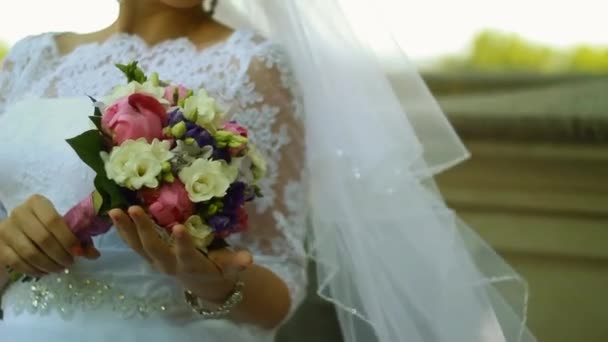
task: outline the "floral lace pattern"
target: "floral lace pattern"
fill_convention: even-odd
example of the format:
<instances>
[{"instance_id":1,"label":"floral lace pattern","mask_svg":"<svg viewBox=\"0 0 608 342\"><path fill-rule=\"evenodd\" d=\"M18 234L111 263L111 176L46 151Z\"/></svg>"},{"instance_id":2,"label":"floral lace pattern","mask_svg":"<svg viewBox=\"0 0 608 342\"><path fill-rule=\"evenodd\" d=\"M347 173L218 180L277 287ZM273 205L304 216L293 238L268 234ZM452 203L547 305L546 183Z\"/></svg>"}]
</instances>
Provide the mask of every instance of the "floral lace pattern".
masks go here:
<instances>
[{"instance_id":1,"label":"floral lace pattern","mask_svg":"<svg viewBox=\"0 0 608 342\"><path fill-rule=\"evenodd\" d=\"M122 74L112 65L137 59L144 70L155 70L166 80L193 88L204 88L222 101L232 116L250 128L251 138L268 160L268 176L260 185L265 196L251 214L251 231L230 241L234 245L251 250L257 262L271 269L286 282L291 292L295 308L304 297L306 284L306 265L303 241L305 234L305 197L302 180L304 149L303 142L301 101L286 59L280 48L248 31L237 31L226 41L200 51L185 38L166 41L151 47L135 35L116 34L104 42L81 45L67 55L61 56L55 42L55 33L27 38L17 44L6 58L3 70L0 74L0 114L10 105L28 97L64 97L88 95L99 97L109 92L113 86L123 81ZM4 151L14 151L7 155L0 154L0 165L5 157L12 163L12 172L0 172L0 200L9 212L23 198L37 192L48 196L59 209L66 209L78 202L80 194L89 192L90 177L80 176L78 182L69 185L77 189L72 192L54 184L62 169L85 167L63 155L59 160L46 160L53 156L42 156L35 150L28 150L28 137L15 137L0 127L0 140L9 142ZM93 307L74 303L97 301L101 298L90 293L100 290L104 298L120 294L120 283L109 285L102 283L91 286L82 279L73 279L70 287L62 283L59 277L37 283L18 283L13 285L4 298L5 304L20 312L25 310L43 313L51 309L65 311L65 317L69 317L69 306L81 309ZM169 303L132 301L127 311L141 307L158 309L171 307ZM97 243L102 255L104 247L127 249L121 242L102 237ZM74 296L73 289L77 287L83 297ZM70 124L54 118L59 122L58 126ZM65 144L58 139L52 144ZM27 118L23 118L23 124L29 125ZM125 311L116 306L117 311Z\"/></svg>"}]
</instances>

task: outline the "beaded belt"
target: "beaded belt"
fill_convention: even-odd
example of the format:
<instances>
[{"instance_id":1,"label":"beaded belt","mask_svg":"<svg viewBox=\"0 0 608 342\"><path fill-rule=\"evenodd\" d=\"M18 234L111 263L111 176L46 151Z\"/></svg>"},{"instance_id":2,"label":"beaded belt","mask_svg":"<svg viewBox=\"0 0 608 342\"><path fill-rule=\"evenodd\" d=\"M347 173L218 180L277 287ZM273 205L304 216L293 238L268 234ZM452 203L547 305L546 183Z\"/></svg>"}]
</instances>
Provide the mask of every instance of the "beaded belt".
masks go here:
<instances>
[{"instance_id":1,"label":"beaded belt","mask_svg":"<svg viewBox=\"0 0 608 342\"><path fill-rule=\"evenodd\" d=\"M191 309L185 303L181 297L169 296L149 296L141 297L127 294L112 284L92 279L84 279L76 277L66 270L63 274L46 276L37 281L19 282L12 284L7 290L3 297L4 307L13 311L16 315L26 312L33 314L48 314L53 311L57 312L65 319L70 319L76 312L96 310L104 308L111 310L120 314L122 318L143 317L159 314L161 315L191 313Z\"/></svg>"}]
</instances>

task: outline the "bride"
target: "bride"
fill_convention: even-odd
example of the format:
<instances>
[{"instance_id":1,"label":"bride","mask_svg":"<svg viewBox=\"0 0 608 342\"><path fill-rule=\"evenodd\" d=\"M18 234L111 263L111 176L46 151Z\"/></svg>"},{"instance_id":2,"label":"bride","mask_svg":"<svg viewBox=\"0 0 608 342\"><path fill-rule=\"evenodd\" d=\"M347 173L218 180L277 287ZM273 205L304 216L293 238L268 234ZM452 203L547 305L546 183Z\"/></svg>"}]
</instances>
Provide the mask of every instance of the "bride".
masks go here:
<instances>
[{"instance_id":1,"label":"bride","mask_svg":"<svg viewBox=\"0 0 608 342\"><path fill-rule=\"evenodd\" d=\"M7 212L0 224L0 265L39 279L4 282L0 335L3 341L273 341L277 328L293 314L305 296L307 258L316 260L319 295L336 305L345 341L511 341L534 340L525 327L526 284L446 208L432 182L432 176L468 156L415 70L407 62L381 14L391 13L392 1L336 0L249 0L202 1L198 0L121 0L118 19L106 29L90 34L48 33L18 41L6 58L0 78L0 202ZM145 71L157 71L162 78L192 88L204 88L230 105L230 114L250 128L252 138L268 160L268 176L262 187L266 197L250 210L252 231L228 241L234 247L204 255L197 253L182 226L174 229L175 245L169 245L157 237L153 224L140 207L110 211L115 228L86 246L79 245L60 216L91 191L92 175L63 140L80 131L65 114L51 117L36 111L18 115L18 105L38 101L51 110L55 99L106 95L123 77L113 64L137 60ZM193 295L185 300L184 290Z\"/></svg>"}]
</instances>

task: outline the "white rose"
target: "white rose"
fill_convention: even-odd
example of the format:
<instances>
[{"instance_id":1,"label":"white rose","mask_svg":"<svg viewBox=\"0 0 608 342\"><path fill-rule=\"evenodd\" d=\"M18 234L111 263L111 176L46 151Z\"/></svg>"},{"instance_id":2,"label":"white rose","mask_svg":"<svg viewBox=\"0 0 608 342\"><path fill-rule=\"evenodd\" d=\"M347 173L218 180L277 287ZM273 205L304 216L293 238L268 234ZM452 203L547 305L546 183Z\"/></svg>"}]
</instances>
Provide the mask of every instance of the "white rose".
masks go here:
<instances>
[{"instance_id":1,"label":"white rose","mask_svg":"<svg viewBox=\"0 0 608 342\"><path fill-rule=\"evenodd\" d=\"M129 84L116 86L113 90L111 94L103 99L104 104L109 106L117 100L123 97L128 96L135 93L141 93L149 95L155 97L160 103L168 105L169 103L167 100L163 98L164 94L164 88L156 85L151 81L147 81L142 84L135 81L132 81L128 83Z\"/></svg>"},{"instance_id":2,"label":"white rose","mask_svg":"<svg viewBox=\"0 0 608 342\"><path fill-rule=\"evenodd\" d=\"M264 178L267 172L267 165L266 161L259 151L252 145L250 145L246 156L250 159L251 163L251 171L255 180L259 180L262 178Z\"/></svg>"},{"instance_id":3,"label":"white rose","mask_svg":"<svg viewBox=\"0 0 608 342\"><path fill-rule=\"evenodd\" d=\"M214 197L221 197L225 196L226 192L230 185L230 181L224 172L224 168L220 162L206 159L197 159L189 166L183 168L178 175L181 181L185 184L190 200L196 203L209 200Z\"/></svg>"},{"instance_id":4,"label":"white rose","mask_svg":"<svg viewBox=\"0 0 608 342\"><path fill-rule=\"evenodd\" d=\"M143 138L136 141L132 140L125 141L121 146L113 148L110 154L102 151L101 156L104 161L105 170L108 178L112 180L119 185L134 190L138 190L145 186L149 188L155 188L159 186L158 177L162 171L162 163L172 158L172 154L168 150L168 145L157 140L153 141L153 145L148 144Z\"/></svg>"},{"instance_id":5,"label":"white rose","mask_svg":"<svg viewBox=\"0 0 608 342\"><path fill-rule=\"evenodd\" d=\"M200 216L194 215L187 219L187 220L184 224L186 230L193 239L193 241L196 247L204 250L213 242L214 238L213 230L209 226L205 225L203 221Z\"/></svg>"},{"instance_id":6,"label":"white rose","mask_svg":"<svg viewBox=\"0 0 608 342\"><path fill-rule=\"evenodd\" d=\"M204 89L200 89L198 94L191 96L184 101L184 116L189 120L194 122L198 125L211 131L215 131L223 119L223 115L214 98L210 97Z\"/></svg>"}]
</instances>

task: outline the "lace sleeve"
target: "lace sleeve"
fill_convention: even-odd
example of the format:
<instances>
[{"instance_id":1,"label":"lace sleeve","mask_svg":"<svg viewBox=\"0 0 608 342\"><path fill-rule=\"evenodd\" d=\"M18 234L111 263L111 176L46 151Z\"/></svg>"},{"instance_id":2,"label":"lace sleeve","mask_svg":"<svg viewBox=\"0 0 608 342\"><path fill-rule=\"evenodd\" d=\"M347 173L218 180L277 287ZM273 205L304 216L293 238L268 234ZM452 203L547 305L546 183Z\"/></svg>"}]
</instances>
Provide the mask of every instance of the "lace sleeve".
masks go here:
<instances>
[{"instance_id":1,"label":"lace sleeve","mask_svg":"<svg viewBox=\"0 0 608 342\"><path fill-rule=\"evenodd\" d=\"M306 199L304 183L304 143L303 124L300 119L298 95L287 66L279 54L274 53L269 43L252 58L246 71L244 86L248 94L238 110L234 113L237 120L250 128L250 138L266 158L268 165L267 177L260 184L265 198L256 200L256 205L250 209L251 230L239 237L241 244L252 252L257 263L268 268L283 279L288 286L292 297L292 312L301 302L305 296L307 283L306 274L306 255L304 247L304 241L306 234Z\"/></svg>"}]
</instances>

